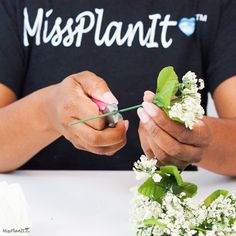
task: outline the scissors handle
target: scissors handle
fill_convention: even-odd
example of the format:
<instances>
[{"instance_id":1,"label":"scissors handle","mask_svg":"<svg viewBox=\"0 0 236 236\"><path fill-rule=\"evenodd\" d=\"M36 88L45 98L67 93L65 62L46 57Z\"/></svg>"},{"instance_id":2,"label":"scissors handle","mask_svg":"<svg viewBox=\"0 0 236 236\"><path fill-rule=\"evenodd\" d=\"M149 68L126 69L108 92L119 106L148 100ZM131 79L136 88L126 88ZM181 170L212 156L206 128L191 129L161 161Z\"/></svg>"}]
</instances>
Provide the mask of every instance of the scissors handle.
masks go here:
<instances>
[{"instance_id":1,"label":"scissors handle","mask_svg":"<svg viewBox=\"0 0 236 236\"><path fill-rule=\"evenodd\" d=\"M97 99L93 98L90 99L98 106L99 110L102 114L110 113L111 112L118 111L118 107L117 104L108 104L101 101ZM108 116L107 118L108 126L111 127L115 127L117 123L123 119L122 115L120 113L116 113L116 114Z\"/></svg>"},{"instance_id":2,"label":"scissors handle","mask_svg":"<svg viewBox=\"0 0 236 236\"><path fill-rule=\"evenodd\" d=\"M108 104L97 99L93 98L90 99L98 106L100 112L103 113L104 113L105 110L108 105Z\"/></svg>"}]
</instances>

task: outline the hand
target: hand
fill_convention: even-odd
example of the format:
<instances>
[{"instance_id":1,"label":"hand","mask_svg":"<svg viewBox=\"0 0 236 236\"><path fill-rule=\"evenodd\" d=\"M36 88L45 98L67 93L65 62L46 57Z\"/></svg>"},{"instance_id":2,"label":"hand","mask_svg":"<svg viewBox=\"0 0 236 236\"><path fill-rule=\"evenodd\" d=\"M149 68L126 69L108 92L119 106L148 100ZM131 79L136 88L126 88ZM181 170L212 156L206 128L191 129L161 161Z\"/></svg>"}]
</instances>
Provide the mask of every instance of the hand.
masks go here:
<instances>
[{"instance_id":1,"label":"hand","mask_svg":"<svg viewBox=\"0 0 236 236\"><path fill-rule=\"evenodd\" d=\"M87 151L98 154L112 155L126 144L126 134L128 127L128 121L119 122L115 128L106 128L105 118L91 121L73 126L69 126L70 123L79 120L99 115L99 110L96 104L89 99L92 97L107 103L118 103L117 99L113 96L104 80L103 80L91 72L84 72L75 74L68 77L58 84L52 87L53 90L49 107L49 116L51 120L52 127L74 145L78 149Z\"/></svg>"},{"instance_id":2,"label":"hand","mask_svg":"<svg viewBox=\"0 0 236 236\"><path fill-rule=\"evenodd\" d=\"M138 109L138 114L141 120L139 128L139 135L142 148L147 157L152 158L158 158L158 165L174 165L182 169L190 164L199 162L204 155L205 151L209 144L211 140L211 136L210 131L204 120L199 120L192 130L188 129L183 125L170 119L162 110L152 103L153 98L154 94L149 91L147 91L144 96L144 100L143 107Z\"/></svg>"}]
</instances>

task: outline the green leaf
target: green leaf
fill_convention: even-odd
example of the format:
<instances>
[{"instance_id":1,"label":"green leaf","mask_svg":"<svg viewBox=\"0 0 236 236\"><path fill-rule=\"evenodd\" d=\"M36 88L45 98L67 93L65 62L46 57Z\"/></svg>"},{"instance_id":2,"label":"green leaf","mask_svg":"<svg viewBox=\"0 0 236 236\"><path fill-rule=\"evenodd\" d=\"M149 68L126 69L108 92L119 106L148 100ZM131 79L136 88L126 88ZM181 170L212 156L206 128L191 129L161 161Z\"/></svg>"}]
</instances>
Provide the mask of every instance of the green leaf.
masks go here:
<instances>
[{"instance_id":1,"label":"green leaf","mask_svg":"<svg viewBox=\"0 0 236 236\"><path fill-rule=\"evenodd\" d=\"M178 83L178 77L175 72L174 69L174 67L170 66L163 68L160 72L157 79L157 92L159 92L165 89L166 85L167 82L169 81L173 81ZM178 86L177 89L175 91L174 90L172 95L174 95L178 90Z\"/></svg>"},{"instance_id":2,"label":"green leaf","mask_svg":"<svg viewBox=\"0 0 236 236\"><path fill-rule=\"evenodd\" d=\"M143 221L144 225L156 225L164 228L168 226L167 225L161 222L156 219L152 218L153 219L147 219Z\"/></svg>"},{"instance_id":3,"label":"green leaf","mask_svg":"<svg viewBox=\"0 0 236 236\"><path fill-rule=\"evenodd\" d=\"M157 183L151 178L153 177L148 178L138 189L139 193L151 199L160 203L161 204L164 197L168 191L172 191L174 193L173 194L177 195L183 192L186 194L186 197L192 197L196 194L197 190L197 185L191 183L185 182L184 183L181 176L179 173L178 169L174 166L162 166L164 167L160 167L160 171L154 172L158 174L163 178Z\"/></svg>"},{"instance_id":4,"label":"green leaf","mask_svg":"<svg viewBox=\"0 0 236 236\"><path fill-rule=\"evenodd\" d=\"M231 225L233 225L235 223L236 219L236 218L230 218L229 223Z\"/></svg>"},{"instance_id":5,"label":"green leaf","mask_svg":"<svg viewBox=\"0 0 236 236\"><path fill-rule=\"evenodd\" d=\"M201 232L205 234L208 232L206 230L199 227L194 227L193 229L199 232Z\"/></svg>"},{"instance_id":6,"label":"green leaf","mask_svg":"<svg viewBox=\"0 0 236 236\"><path fill-rule=\"evenodd\" d=\"M230 193L226 190L217 190L215 191L207 197L204 201L205 206L208 207L210 206L212 202L214 202L221 194L225 199L228 195Z\"/></svg>"},{"instance_id":7,"label":"green leaf","mask_svg":"<svg viewBox=\"0 0 236 236\"><path fill-rule=\"evenodd\" d=\"M176 195L180 194L181 193L183 192L187 195L183 198L189 197L192 198L197 192L198 187L195 184L187 182L183 182L183 184L181 186L177 185L173 185L172 188L172 192Z\"/></svg>"},{"instance_id":8,"label":"green leaf","mask_svg":"<svg viewBox=\"0 0 236 236\"><path fill-rule=\"evenodd\" d=\"M172 175L173 176L174 176L178 185L182 185L183 183L183 181L178 169L177 168L176 166L161 166L160 169L161 172Z\"/></svg>"},{"instance_id":9,"label":"green leaf","mask_svg":"<svg viewBox=\"0 0 236 236\"><path fill-rule=\"evenodd\" d=\"M159 106L160 107L168 108L174 95L175 95L178 90L179 84L178 77L175 72L173 67L172 66L168 66L168 67L163 68L160 72L157 79L157 87L156 94L154 98L153 103Z\"/></svg>"},{"instance_id":10,"label":"green leaf","mask_svg":"<svg viewBox=\"0 0 236 236\"><path fill-rule=\"evenodd\" d=\"M171 100L173 96L172 94L174 89L175 89L175 85L172 81L168 81L166 84L167 87L163 90L157 93L154 98L154 102L155 104L160 106L161 107L168 108L170 106Z\"/></svg>"},{"instance_id":11,"label":"green leaf","mask_svg":"<svg viewBox=\"0 0 236 236\"><path fill-rule=\"evenodd\" d=\"M187 197L192 197L196 194L198 189L197 185L189 182L184 182L182 186L180 187L183 187L182 193L183 192L185 193Z\"/></svg>"},{"instance_id":12,"label":"green leaf","mask_svg":"<svg viewBox=\"0 0 236 236\"><path fill-rule=\"evenodd\" d=\"M170 81L166 83L166 88L160 92L157 93L154 97L153 103L157 105L162 108L167 108L165 109L169 108L173 94L172 96L174 89L175 91L175 83L172 81Z\"/></svg>"},{"instance_id":13,"label":"green leaf","mask_svg":"<svg viewBox=\"0 0 236 236\"><path fill-rule=\"evenodd\" d=\"M170 118L174 121L179 122L177 123L185 124L185 122L184 122L180 119L176 117L175 117Z\"/></svg>"},{"instance_id":14,"label":"green leaf","mask_svg":"<svg viewBox=\"0 0 236 236\"><path fill-rule=\"evenodd\" d=\"M173 182L171 187L174 194L177 195L183 192L186 194L186 197L193 197L197 192L198 187L195 184L187 182L183 182L183 180L181 176L177 167L173 166L162 166L161 168L160 166L160 171L164 173L172 175L175 179L176 180L176 184L174 183Z\"/></svg>"},{"instance_id":15,"label":"green leaf","mask_svg":"<svg viewBox=\"0 0 236 236\"><path fill-rule=\"evenodd\" d=\"M166 192L164 188L156 183L155 184L154 180L150 177L139 187L138 192L143 195L160 203L161 203L162 199L165 195Z\"/></svg>"}]
</instances>

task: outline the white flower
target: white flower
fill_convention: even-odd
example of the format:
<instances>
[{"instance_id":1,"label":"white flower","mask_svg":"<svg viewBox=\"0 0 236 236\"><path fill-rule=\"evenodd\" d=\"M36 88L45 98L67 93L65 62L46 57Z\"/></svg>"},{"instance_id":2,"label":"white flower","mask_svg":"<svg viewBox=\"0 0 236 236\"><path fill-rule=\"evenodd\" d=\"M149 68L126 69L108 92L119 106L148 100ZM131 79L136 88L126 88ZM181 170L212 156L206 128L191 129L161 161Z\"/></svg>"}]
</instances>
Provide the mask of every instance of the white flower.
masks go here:
<instances>
[{"instance_id":1,"label":"white flower","mask_svg":"<svg viewBox=\"0 0 236 236\"><path fill-rule=\"evenodd\" d=\"M136 179L139 180L150 177L150 175L148 173L140 171L138 171L134 169L135 175L136 175Z\"/></svg>"},{"instance_id":2,"label":"white flower","mask_svg":"<svg viewBox=\"0 0 236 236\"><path fill-rule=\"evenodd\" d=\"M154 174L155 170L156 172L156 168L157 160L155 159L150 159L150 160L144 155L142 155L138 161L134 163L134 167L133 169L136 173L139 172L144 172L149 174L150 175Z\"/></svg>"},{"instance_id":3,"label":"white flower","mask_svg":"<svg viewBox=\"0 0 236 236\"><path fill-rule=\"evenodd\" d=\"M205 85L204 80L200 79L199 78L200 87L199 85L199 90L200 90L204 89Z\"/></svg>"},{"instance_id":4,"label":"white flower","mask_svg":"<svg viewBox=\"0 0 236 236\"><path fill-rule=\"evenodd\" d=\"M204 110L201 105L201 94L197 91L204 88L204 81L201 79L198 80L196 74L190 71L183 77L182 81L183 81L182 85L181 94L181 101L177 102L176 102L171 106L169 111L168 113L170 118L181 121L185 124L186 128L193 129L194 124L199 120L203 118L204 112ZM200 84L198 88L198 83Z\"/></svg>"},{"instance_id":5,"label":"white flower","mask_svg":"<svg viewBox=\"0 0 236 236\"><path fill-rule=\"evenodd\" d=\"M186 193L183 192L176 195L170 187L161 200L161 204L153 199L143 195L138 190L138 186L133 190L134 196L132 201L131 216L131 220L136 230L138 236L205 236L203 235L212 236L236 236L236 216L236 194L235 192L225 197L221 195L207 207L206 207L204 203L198 203L192 198L187 198ZM157 183L161 181L161 176L153 170L155 162L151 162L144 156L142 156L142 160L136 163L135 171L139 167L139 175L143 174L147 177L151 177ZM207 233L199 232L196 227L202 228L202 225L207 225L208 228L203 228ZM155 221L155 224L147 225L147 220ZM152 192L152 188L146 191Z\"/></svg>"},{"instance_id":6,"label":"white flower","mask_svg":"<svg viewBox=\"0 0 236 236\"><path fill-rule=\"evenodd\" d=\"M162 213L161 205L157 202L156 201L152 201L147 197L140 194L139 193L137 189L134 192L134 196L132 200L131 217L131 221L134 225L137 228L143 226L143 221L147 219L156 218Z\"/></svg>"},{"instance_id":7,"label":"white flower","mask_svg":"<svg viewBox=\"0 0 236 236\"><path fill-rule=\"evenodd\" d=\"M162 177L160 175L155 173L152 178L153 178L154 182L156 182L157 183L161 181Z\"/></svg>"}]
</instances>

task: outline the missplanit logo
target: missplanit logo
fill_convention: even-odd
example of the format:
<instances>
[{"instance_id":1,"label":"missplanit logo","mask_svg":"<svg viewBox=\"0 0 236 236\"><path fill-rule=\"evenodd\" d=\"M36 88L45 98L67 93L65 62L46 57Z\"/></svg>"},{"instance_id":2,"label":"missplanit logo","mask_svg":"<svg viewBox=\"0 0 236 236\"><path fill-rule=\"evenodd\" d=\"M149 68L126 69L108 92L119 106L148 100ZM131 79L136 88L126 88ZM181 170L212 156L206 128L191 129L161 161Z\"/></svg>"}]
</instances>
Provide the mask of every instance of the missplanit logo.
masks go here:
<instances>
[{"instance_id":1,"label":"missplanit logo","mask_svg":"<svg viewBox=\"0 0 236 236\"><path fill-rule=\"evenodd\" d=\"M186 36L191 37L196 31L196 26L197 22L207 22L207 15L199 14L189 18L183 16L179 21L173 20L171 14L163 15L159 13L148 15L149 23L145 23L140 20L134 23L119 21L104 22L105 10L96 8L92 11L85 11L81 12L74 18L70 18L66 19L55 15L53 9L46 11L42 8L39 8L34 18L32 20L32 14L29 14L27 6L23 11L24 20L23 37L24 46L27 47L33 43L37 46L44 44L50 44L54 47L60 46L69 47L73 46L77 47L81 47L85 36L89 34L93 39L95 45L99 47L104 46L110 47L114 45L131 47L137 42L141 47L152 48L157 48L161 47L167 49L174 43L174 35L170 35L170 28L176 27Z\"/></svg>"},{"instance_id":2,"label":"missplanit logo","mask_svg":"<svg viewBox=\"0 0 236 236\"><path fill-rule=\"evenodd\" d=\"M196 16L190 18L184 17L181 19L180 20L178 26L182 33L183 32L186 36L190 36L194 34L196 29L196 26L197 22L207 22L208 16L206 15L200 14L196 14Z\"/></svg>"},{"instance_id":3,"label":"missplanit logo","mask_svg":"<svg viewBox=\"0 0 236 236\"><path fill-rule=\"evenodd\" d=\"M13 234L13 235L17 234L18 235L22 234L27 235L25 234L30 234L30 228L23 228L19 229L13 228L9 229L5 228L2 230L3 235L8 235L9 233L9 235ZM1 233L0 235L2 235Z\"/></svg>"}]
</instances>

